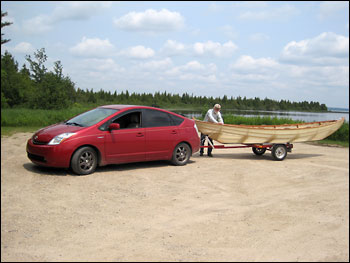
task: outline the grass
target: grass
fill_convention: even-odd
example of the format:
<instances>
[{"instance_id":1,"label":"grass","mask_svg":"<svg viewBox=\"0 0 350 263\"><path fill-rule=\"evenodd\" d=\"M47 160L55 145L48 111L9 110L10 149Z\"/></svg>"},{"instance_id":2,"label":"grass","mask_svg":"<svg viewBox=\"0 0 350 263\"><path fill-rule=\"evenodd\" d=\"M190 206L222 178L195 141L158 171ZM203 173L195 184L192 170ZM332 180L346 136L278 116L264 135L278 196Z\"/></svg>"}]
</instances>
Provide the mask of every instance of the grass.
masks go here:
<instances>
[{"instance_id":1,"label":"grass","mask_svg":"<svg viewBox=\"0 0 350 263\"><path fill-rule=\"evenodd\" d=\"M1 109L1 126L8 127L23 127L21 126L35 127L39 126L43 127L66 120L71 118L89 109L87 108L72 108L61 110L45 110L31 109L15 108L13 109Z\"/></svg>"},{"instance_id":2,"label":"grass","mask_svg":"<svg viewBox=\"0 0 350 263\"><path fill-rule=\"evenodd\" d=\"M309 143L313 144L317 144L327 146L334 146L347 147L348 149L349 145L349 141L345 142L341 141L337 141L328 139L324 139L324 140L312 142Z\"/></svg>"},{"instance_id":3,"label":"grass","mask_svg":"<svg viewBox=\"0 0 350 263\"><path fill-rule=\"evenodd\" d=\"M12 136L13 134L20 133L24 132L33 133L43 127L41 126L36 126L34 127L30 126L12 127L5 127L1 126L1 136Z\"/></svg>"},{"instance_id":4,"label":"grass","mask_svg":"<svg viewBox=\"0 0 350 263\"><path fill-rule=\"evenodd\" d=\"M56 123L58 123L71 118L79 114L92 108L76 107L62 110L49 110L27 109L23 108L1 109L1 136L10 136L16 133L23 132L29 132L33 133L39 129L50 125Z\"/></svg>"}]
</instances>

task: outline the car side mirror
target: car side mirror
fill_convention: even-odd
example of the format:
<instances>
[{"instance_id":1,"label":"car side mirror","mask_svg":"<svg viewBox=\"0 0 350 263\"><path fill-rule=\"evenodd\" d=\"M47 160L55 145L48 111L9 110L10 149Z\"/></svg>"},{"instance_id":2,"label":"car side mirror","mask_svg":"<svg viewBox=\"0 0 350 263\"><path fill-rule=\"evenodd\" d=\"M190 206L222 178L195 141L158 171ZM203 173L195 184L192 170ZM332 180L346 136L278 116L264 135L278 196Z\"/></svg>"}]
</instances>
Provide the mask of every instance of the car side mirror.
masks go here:
<instances>
[{"instance_id":1,"label":"car side mirror","mask_svg":"<svg viewBox=\"0 0 350 263\"><path fill-rule=\"evenodd\" d=\"M120 129L120 124L118 123L111 123L108 128L110 129L108 130L116 130Z\"/></svg>"}]
</instances>

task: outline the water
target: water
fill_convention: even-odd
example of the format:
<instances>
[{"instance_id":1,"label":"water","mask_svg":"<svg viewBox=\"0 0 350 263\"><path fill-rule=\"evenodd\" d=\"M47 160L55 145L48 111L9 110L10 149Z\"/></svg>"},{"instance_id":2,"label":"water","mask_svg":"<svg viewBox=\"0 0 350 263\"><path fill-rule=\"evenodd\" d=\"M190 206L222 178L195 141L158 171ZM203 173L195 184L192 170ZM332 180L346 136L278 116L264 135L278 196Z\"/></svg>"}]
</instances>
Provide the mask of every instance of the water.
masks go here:
<instances>
[{"instance_id":1,"label":"water","mask_svg":"<svg viewBox=\"0 0 350 263\"><path fill-rule=\"evenodd\" d=\"M222 110L222 114L231 114L243 116L248 117L255 117L259 116L261 117L268 116L280 118L289 118L293 120L298 120L306 122L322 121L331 120L336 120L344 117L345 121L349 122L349 109L333 108L329 108L329 109L334 111L321 113L319 112L309 112L287 111L266 111L244 110ZM181 114L189 118L193 117L197 118L202 116L202 112L198 111L193 111L177 110L176 113Z\"/></svg>"}]
</instances>

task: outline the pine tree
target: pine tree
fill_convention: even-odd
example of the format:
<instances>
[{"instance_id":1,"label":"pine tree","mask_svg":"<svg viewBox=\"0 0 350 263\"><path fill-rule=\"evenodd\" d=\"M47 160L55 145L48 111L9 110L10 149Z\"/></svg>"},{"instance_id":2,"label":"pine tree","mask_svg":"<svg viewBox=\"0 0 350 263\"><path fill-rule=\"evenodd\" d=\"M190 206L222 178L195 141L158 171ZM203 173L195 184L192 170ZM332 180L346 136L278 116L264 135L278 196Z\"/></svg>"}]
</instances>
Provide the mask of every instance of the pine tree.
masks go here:
<instances>
[{"instance_id":1,"label":"pine tree","mask_svg":"<svg viewBox=\"0 0 350 263\"><path fill-rule=\"evenodd\" d=\"M1 10L1 32L3 29L3 27L8 26L14 23L11 22L3 22L3 17L7 16L7 12L2 12ZM10 41L10 39L3 39L3 35L5 34L1 33L1 45L6 43Z\"/></svg>"}]
</instances>

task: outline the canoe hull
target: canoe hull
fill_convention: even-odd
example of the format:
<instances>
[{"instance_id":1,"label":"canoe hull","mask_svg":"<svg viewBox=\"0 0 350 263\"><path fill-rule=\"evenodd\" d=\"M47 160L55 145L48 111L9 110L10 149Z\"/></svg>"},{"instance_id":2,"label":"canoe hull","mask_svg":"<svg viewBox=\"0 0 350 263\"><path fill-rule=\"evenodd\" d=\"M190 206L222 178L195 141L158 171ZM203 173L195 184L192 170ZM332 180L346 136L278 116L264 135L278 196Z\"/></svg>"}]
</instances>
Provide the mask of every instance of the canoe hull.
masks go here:
<instances>
[{"instance_id":1,"label":"canoe hull","mask_svg":"<svg viewBox=\"0 0 350 263\"><path fill-rule=\"evenodd\" d=\"M288 143L301 142L322 140L330 135L340 128L344 121L344 118L339 120L316 122L295 124L279 125L239 125L219 124L197 120L195 119L196 124L200 132L221 143L240 143L244 144L267 143Z\"/></svg>"}]
</instances>

